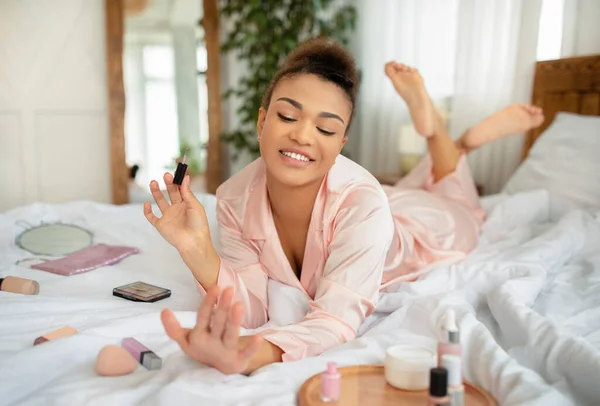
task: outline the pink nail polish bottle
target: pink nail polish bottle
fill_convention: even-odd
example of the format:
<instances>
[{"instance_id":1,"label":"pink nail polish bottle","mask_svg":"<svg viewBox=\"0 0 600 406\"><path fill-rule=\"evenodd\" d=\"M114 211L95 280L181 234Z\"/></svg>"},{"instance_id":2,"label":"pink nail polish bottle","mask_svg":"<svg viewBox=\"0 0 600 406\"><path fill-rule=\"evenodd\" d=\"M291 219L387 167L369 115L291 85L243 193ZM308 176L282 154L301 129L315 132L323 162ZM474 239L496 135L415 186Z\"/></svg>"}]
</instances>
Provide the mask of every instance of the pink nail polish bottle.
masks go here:
<instances>
[{"instance_id":1,"label":"pink nail polish bottle","mask_svg":"<svg viewBox=\"0 0 600 406\"><path fill-rule=\"evenodd\" d=\"M456 322L455 310L449 309L446 315L446 319L444 325L444 337L442 341L438 342L437 350L438 356L438 366L442 366L442 356L447 354L450 355L455 355L461 358L461 349L459 331Z\"/></svg>"},{"instance_id":2,"label":"pink nail polish bottle","mask_svg":"<svg viewBox=\"0 0 600 406\"><path fill-rule=\"evenodd\" d=\"M337 364L334 362L329 362L327 365L327 370L321 374L321 401L326 403L337 402L340 396L341 382L341 375L337 369Z\"/></svg>"}]
</instances>

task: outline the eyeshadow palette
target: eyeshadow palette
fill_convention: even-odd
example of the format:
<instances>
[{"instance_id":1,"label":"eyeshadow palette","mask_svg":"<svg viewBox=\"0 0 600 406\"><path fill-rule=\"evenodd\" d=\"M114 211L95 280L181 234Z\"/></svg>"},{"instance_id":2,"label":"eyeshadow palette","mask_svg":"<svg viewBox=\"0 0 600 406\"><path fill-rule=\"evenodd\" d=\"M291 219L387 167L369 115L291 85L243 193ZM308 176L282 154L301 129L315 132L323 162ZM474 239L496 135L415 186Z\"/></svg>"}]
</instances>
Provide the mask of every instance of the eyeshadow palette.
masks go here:
<instances>
[{"instance_id":1,"label":"eyeshadow palette","mask_svg":"<svg viewBox=\"0 0 600 406\"><path fill-rule=\"evenodd\" d=\"M155 302L159 300L167 298L171 296L171 290L148 284L140 281L129 284L118 287L113 289L113 295L119 297L132 301L145 302Z\"/></svg>"}]
</instances>

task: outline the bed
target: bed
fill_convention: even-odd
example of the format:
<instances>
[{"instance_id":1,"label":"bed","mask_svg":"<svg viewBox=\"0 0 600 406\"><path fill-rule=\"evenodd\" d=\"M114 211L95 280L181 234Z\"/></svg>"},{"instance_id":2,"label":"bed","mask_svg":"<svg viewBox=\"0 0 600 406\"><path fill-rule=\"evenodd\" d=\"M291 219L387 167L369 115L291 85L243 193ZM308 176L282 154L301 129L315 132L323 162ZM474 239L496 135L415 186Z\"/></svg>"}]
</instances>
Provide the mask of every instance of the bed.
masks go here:
<instances>
[{"instance_id":1,"label":"bed","mask_svg":"<svg viewBox=\"0 0 600 406\"><path fill-rule=\"evenodd\" d=\"M314 358L267 366L249 377L238 375L226 376L213 369L191 362L166 336L158 318L162 308L171 308L186 327L193 324L199 298L193 279L174 250L147 224L139 204L116 206L83 201L55 204L36 203L0 214L0 277L11 275L38 280L42 289L37 297L0 292L0 405L142 404L147 405L195 404L218 405L295 405L297 391L305 380L325 369L326 361L334 360L342 366L383 363L386 348L400 343L417 343L434 348L446 307L456 309L464 355L464 377L488 391L502 405L594 405L600 398L600 221L600 202L581 204L579 200L558 210L553 205L556 198L570 199L571 195L559 196L563 186L553 191L546 180L530 185L528 176L542 163L546 150L559 144L563 151L598 147L597 138L582 146L569 137L552 136L564 119L586 119L562 111L600 116L600 56L538 63L533 100L549 111L543 131L529 134L525 162L502 193L481 199L488 215L478 247L460 264L436 268L416 282L403 285L393 292L383 294L374 314L364 322L357 339ZM93 231L95 242L137 247L141 252L113 265L75 276L64 277L32 269L20 260L32 256L14 245L23 220L32 223L63 221L76 224ZM99 377L94 371L94 362L100 348L128 336L136 337L163 358L163 368L152 372L141 367L132 374L115 378ZM139 280L172 289L172 297L156 303L135 303L111 296L114 287ZM295 316L280 311L287 303L303 300L287 287L270 285L272 323L284 324ZM66 325L77 327L79 334L33 347L36 336ZM216 233L214 195L199 195L211 222L211 232ZM589 194L598 189L600 168L590 178ZM576 169L578 162L566 162L567 168ZM598 169L590 164L583 171Z\"/></svg>"},{"instance_id":2,"label":"bed","mask_svg":"<svg viewBox=\"0 0 600 406\"><path fill-rule=\"evenodd\" d=\"M544 123L539 127L530 131L527 135L523 152L524 158L526 158L535 142L553 121L557 113L566 112L594 116L600 115L600 55L559 59L550 61L543 61L536 64L532 99L532 103L544 109L545 117Z\"/></svg>"}]
</instances>

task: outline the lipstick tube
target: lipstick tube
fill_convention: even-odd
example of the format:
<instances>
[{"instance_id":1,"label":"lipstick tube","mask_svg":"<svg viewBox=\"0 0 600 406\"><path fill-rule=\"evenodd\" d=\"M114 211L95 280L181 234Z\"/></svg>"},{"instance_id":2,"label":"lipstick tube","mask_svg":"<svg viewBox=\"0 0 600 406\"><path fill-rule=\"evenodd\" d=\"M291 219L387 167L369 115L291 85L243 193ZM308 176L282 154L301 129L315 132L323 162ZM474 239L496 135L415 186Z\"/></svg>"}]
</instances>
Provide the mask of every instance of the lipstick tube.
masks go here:
<instances>
[{"instance_id":1,"label":"lipstick tube","mask_svg":"<svg viewBox=\"0 0 600 406\"><path fill-rule=\"evenodd\" d=\"M162 368L162 359L152 351L131 336L122 340L122 347L128 351L137 361L149 370L156 370Z\"/></svg>"}]
</instances>

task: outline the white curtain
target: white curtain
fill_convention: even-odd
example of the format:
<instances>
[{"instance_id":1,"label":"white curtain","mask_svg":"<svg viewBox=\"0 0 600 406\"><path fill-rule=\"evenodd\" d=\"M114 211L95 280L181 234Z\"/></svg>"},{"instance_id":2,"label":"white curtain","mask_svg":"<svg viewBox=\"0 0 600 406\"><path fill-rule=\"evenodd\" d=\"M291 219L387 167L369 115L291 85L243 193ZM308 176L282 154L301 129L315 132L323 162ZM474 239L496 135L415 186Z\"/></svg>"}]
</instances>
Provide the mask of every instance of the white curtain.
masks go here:
<instances>
[{"instance_id":1,"label":"white curtain","mask_svg":"<svg viewBox=\"0 0 600 406\"><path fill-rule=\"evenodd\" d=\"M358 36L358 60L363 73L359 113L360 150L359 162L372 172L397 172L399 163L398 140L399 127L409 119L406 110L383 73L383 63L392 59L417 67L424 77L427 87L435 103L451 96L450 133L455 138L488 115L510 103L529 101L536 51L539 15L541 8L541 0L455 0L451 1L431 0L388 0L373 2L358 2L359 13ZM522 137L516 136L491 144L469 155L469 159L476 181L485 188L486 193L497 193L517 166L521 155Z\"/></svg>"},{"instance_id":2,"label":"white curtain","mask_svg":"<svg viewBox=\"0 0 600 406\"><path fill-rule=\"evenodd\" d=\"M357 38L354 45L356 51L358 64L362 74L357 121L350 136L360 136L357 159L363 166L372 172L398 172L400 159L398 145L400 127L411 121L405 106L384 73L384 66L386 62L393 60L418 67L424 78L433 99L440 100L452 94L453 90L454 60L454 52L456 40L456 12L458 0L437 1L431 0L393 0L359 1L355 2L358 11Z\"/></svg>"},{"instance_id":3,"label":"white curtain","mask_svg":"<svg viewBox=\"0 0 600 406\"><path fill-rule=\"evenodd\" d=\"M458 23L455 90L452 106L450 132L456 137L485 117L511 103L522 102L529 102L536 55L539 15L541 8L541 0L488 0L483 2L475 0L461 0L458 9ZM523 141L522 135L517 135L488 144L469 155L469 162L476 182L484 187L485 193L497 193L514 171L520 162Z\"/></svg>"}]
</instances>

